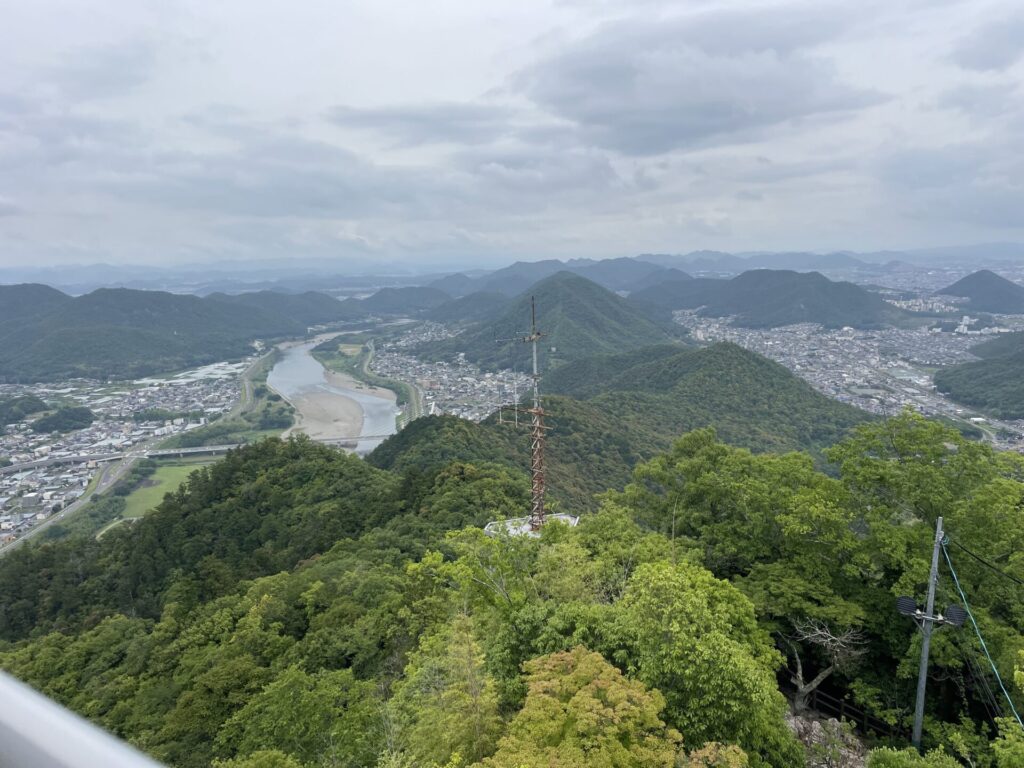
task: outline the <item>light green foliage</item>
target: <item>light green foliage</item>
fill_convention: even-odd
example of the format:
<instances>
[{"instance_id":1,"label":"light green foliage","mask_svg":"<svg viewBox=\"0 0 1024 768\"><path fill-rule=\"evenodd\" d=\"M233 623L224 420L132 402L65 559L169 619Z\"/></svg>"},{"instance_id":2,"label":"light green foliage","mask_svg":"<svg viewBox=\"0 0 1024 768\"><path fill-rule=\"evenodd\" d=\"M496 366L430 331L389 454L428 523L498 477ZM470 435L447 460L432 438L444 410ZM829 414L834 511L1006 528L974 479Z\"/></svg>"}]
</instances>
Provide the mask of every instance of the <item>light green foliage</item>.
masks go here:
<instances>
[{"instance_id":1,"label":"light green foliage","mask_svg":"<svg viewBox=\"0 0 1024 768\"><path fill-rule=\"evenodd\" d=\"M625 665L626 670L651 687L661 690L666 698L665 718L695 743L714 741L737 743L750 752L762 754L770 765L799 764L799 748L783 724L784 702L776 687L774 672L783 662L765 633L757 627L752 604L732 585L714 578L708 571L690 564L671 565L662 563L640 566L614 612L612 658Z\"/></svg>"},{"instance_id":2,"label":"light green foliage","mask_svg":"<svg viewBox=\"0 0 1024 768\"><path fill-rule=\"evenodd\" d=\"M414 764L445 764L457 755L469 762L475 762L492 753L502 726L494 682L485 671L483 650L473 636L471 619L460 615L454 621L423 640L418 650L411 655L402 680L396 687L392 704L400 735L399 740Z\"/></svg>"},{"instance_id":3,"label":"light green foliage","mask_svg":"<svg viewBox=\"0 0 1024 768\"><path fill-rule=\"evenodd\" d=\"M750 765L747 756L740 748L734 745L724 745L713 742L689 753L681 768L746 768Z\"/></svg>"},{"instance_id":4,"label":"light green foliage","mask_svg":"<svg viewBox=\"0 0 1024 768\"><path fill-rule=\"evenodd\" d=\"M495 755L482 763L489 768L519 768L523 766L558 766L566 768L670 768L674 763L680 736L659 718L665 699L656 691L649 691L640 683L628 679L599 655L577 646L574 650L541 657L525 664L528 692L523 708L513 720Z\"/></svg>"},{"instance_id":5,"label":"light green foliage","mask_svg":"<svg viewBox=\"0 0 1024 768\"><path fill-rule=\"evenodd\" d=\"M356 681L350 670L322 671L311 675L294 666L286 669L259 693L250 699L224 723L216 737L217 749L244 755L274 748L294 757L301 762L337 766L360 766L372 761L378 751L381 735L381 718L372 683Z\"/></svg>"},{"instance_id":6,"label":"light green foliage","mask_svg":"<svg viewBox=\"0 0 1024 768\"><path fill-rule=\"evenodd\" d=\"M963 440L956 432L908 414L864 428L832 452L838 476L821 474L806 455L757 455L721 444L709 430L687 435L668 453L638 468L628 489L606 495L575 529L549 524L539 537L486 537L478 527L449 531L526 508L527 484L483 439L473 444L478 456L434 463L427 454L392 455L400 471L385 470L304 440L259 442L197 472L144 519L95 539L77 536L15 551L0 561L5 600L0 602L1 666L172 766L207 768L216 757L252 767L271 760L299 765L464 766L482 759L545 765L549 750L565 747L568 764L618 753L622 764L662 764L670 728L682 734L687 751L674 756L680 766L800 767L804 756L783 722L784 703L776 687L785 649L810 680L832 663L816 644L796 638L795 623L807 620L862 632L868 652L860 664L831 671L827 685L873 714L905 727L913 699L919 632L892 609L895 594L923 595L936 515L945 516L951 554L996 663L1007 678L1024 647L1024 590L957 549L961 544L1008 573L1024 576L1024 459ZM980 768L1019 766L1021 734L1006 722L993 745L966 657L986 665L971 631L943 628L934 636L924 738L931 764L905 752L876 752L876 766L947 767L951 756ZM454 420L427 420L423 435L453 436L465 426ZM940 608L958 599L943 565L937 598ZM540 738L551 716L567 725L555 740ZM611 689L629 716L609 718ZM649 763L634 763L636 745L651 746ZM546 681L543 696L534 695L531 680ZM583 451L584 436L565 437Z\"/></svg>"},{"instance_id":7,"label":"light green foliage","mask_svg":"<svg viewBox=\"0 0 1024 768\"><path fill-rule=\"evenodd\" d=\"M911 749L897 750L889 748L881 748L869 753L867 768L962 768L960 763L952 757L942 752L932 751L923 756Z\"/></svg>"},{"instance_id":8,"label":"light green foliage","mask_svg":"<svg viewBox=\"0 0 1024 768\"><path fill-rule=\"evenodd\" d=\"M277 750L262 750L240 758L225 760L215 760L211 768L303 768L302 764L294 758Z\"/></svg>"}]
</instances>

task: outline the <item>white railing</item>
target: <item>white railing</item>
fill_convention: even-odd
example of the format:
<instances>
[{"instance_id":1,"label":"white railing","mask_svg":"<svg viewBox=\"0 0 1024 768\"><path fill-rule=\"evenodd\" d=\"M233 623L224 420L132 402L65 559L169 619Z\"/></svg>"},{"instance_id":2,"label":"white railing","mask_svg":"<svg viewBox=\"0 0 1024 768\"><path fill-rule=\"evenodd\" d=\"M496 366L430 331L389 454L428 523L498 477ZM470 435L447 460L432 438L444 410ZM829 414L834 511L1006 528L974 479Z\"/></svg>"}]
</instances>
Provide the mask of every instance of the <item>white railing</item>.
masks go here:
<instances>
[{"instance_id":1,"label":"white railing","mask_svg":"<svg viewBox=\"0 0 1024 768\"><path fill-rule=\"evenodd\" d=\"M0 671L0 765L4 768L160 768L159 764L120 740L69 711L50 699Z\"/></svg>"}]
</instances>

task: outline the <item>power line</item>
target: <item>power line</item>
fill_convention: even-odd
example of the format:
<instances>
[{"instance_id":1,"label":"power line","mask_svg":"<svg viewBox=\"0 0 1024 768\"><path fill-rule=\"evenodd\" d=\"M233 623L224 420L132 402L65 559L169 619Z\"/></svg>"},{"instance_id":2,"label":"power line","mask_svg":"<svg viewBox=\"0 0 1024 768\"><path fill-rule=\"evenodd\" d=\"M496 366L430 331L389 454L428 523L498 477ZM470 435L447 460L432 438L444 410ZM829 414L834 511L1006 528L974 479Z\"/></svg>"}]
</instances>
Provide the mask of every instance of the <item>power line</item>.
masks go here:
<instances>
[{"instance_id":1,"label":"power line","mask_svg":"<svg viewBox=\"0 0 1024 768\"><path fill-rule=\"evenodd\" d=\"M948 540L969 556L996 573L1008 579L1021 586L1024 586L1024 580L1007 573L989 561L973 552L957 541L947 537Z\"/></svg>"},{"instance_id":2,"label":"power line","mask_svg":"<svg viewBox=\"0 0 1024 768\"><path fill-rule=\"evenodd\" d=\"M963 602L965 609L981 645L983 651L990 665L1002 692L1007 701L1012 712L1019 725L1024 729L1024 723L1021 719L996 667L975 619L950 558L944 542L942 543L942 550L957 590Z\"/></svg>"}]
</instances>

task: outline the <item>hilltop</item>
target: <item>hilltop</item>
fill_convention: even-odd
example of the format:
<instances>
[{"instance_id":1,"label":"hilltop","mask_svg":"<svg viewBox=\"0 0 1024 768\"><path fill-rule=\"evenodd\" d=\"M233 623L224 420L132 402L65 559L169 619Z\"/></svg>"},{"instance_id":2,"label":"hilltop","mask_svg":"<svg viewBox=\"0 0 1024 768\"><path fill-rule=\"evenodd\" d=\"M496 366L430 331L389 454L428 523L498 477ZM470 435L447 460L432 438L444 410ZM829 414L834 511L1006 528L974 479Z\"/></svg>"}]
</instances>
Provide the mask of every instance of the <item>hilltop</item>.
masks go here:
<instances>
[{"instance_id":1,"label":"hilltop","mask_svg":"<svg viewBox=\"0 0 1024 768\"><path fill-rule=\"evenodd\" d=\"M539 348L542 367L612 351L668 341L671 333L654 323L617 295L586 279L568 272L559 272L537 283L511 303L496 317L480 323L454 338L426 345L419 350L424 356L449 359L462 352L468 360L487 368L516 368L524 371L530 357L528 346L513 340L529 332L531 297L536 299L538 327L546 334Z\"/></svg>"},{"instance_id":2,"label":"hilltop","mask_svg":"<svg viewBox=\"0 0 1024 768\"><path fill-rule=\"evenodd\" d=\"M513 297L521 293L537 282L560 272L569 272L585 278L611 291L630 291L643 281L656 280L655 275L660 275L662 279L677 279L685 273L646 261L641 258L621 257L601 260L585 259L573 259L566 261L550 259L533 262L516 262L508 266L474 279L460 273L446 276L430 283L429 287L443 290L454 296L462 296L475 292L494 292Z\"/></svg>"},{"instance_id":3,"label":"hilltop","mask_svg":"<svg viewBox=\"0 0 1024 768\"><path fill-rule=\"evenodd\" d=\"M476 323L497 316L512 301L509 297L501 293L480 291L464 295L428 310L424 315L426 319L441 323L450 324Z\"/></svg>"},{"instance_id":4,"label":"hilltop","mask_svg":"<svg viewBox=\"0 0 1024 768\"><path fill-rule=\"evenodd\" d=\"M353 312L341 302L326 294L314 291L295 294L266 290L233 295L218 293L209 294L206 299L246 306L264 312L271 312L301 325L310 326L353 319Z\"/></svg>"},{"instance_id":5,"label":"hilltop","mask_svg":"<svg viewBox=\"0 0 1024 768\"><path fill-rule=\"evenodd\" d=\"M399 288L385 287L363 300L349 299L341 303L356 313L364 315L406 315L432 309L450 301L452 296L437 288L425 287L405 287Z\"/></svg>"},{"instance_id":6,"label":"hilltop","mask_svg":"<svg viewBox=\"0 0 1024 768\"><path fill-rule=\"evenodd\" d=\"M622 414L633 430L653 437L653 445L662 445L673 436L702 426L713 425L723 441L755 450L817 450L837 442L849 429L870 419L865 412L822 395L778 363L730 343L718 343L705 348L682 348L676 345L660 345L568 363L550 373L544 380L546 391L579 399L604 411Z\"/></svg>"},{"instance_id":7,"label":"hilltop","mask_svg":"<svg viewBox=\"0 0 1024 768\"><path fill-rule=\"evenodd\" d=\"M1005 278L989 270L979 270L936 292L938 294L969 298L966 308L972 311L1011 314L1024 313L1024 287Z\"/></svg>"},{"instance_id":8,"label":"hilltop","mask_svg":"<svg viewBox=\"0 0 1024 768\"><path fill-rule=\"evenodd\" d=\"M33 283L10 285L0 285L0 326L11 321L17 321L44 313L72 300L70 296L50 286Z\"/></svg>"},{"instance_id":9,"label":"hilltop","mask_svg":"<svg viewBox=\"0 0 1024 768\"><path fill-rule=\"evenodd\" d=\"M698 427L713 426L725 442L758 451L819 450L839 440L853 427L871 420L869 414L820 394L781 365L732 344L722 343L700 349L671 344L651 345L616 354L594 356L567 363L545 374L542 385L549 429L547 454L551 476L559 478L555 496L578 506L590 506L594 492L622 485L637 462L669 446L678 435ZM402 472L453 461L498 461L514 466L528 466L526 433L493 416L479 425L450 417L427 417L415 421L386 441L367 458L374 465Z\"/></svg>"},{"instance_id":10,"label":"hilltop","mask_svg":"<svg viewBox=\"0 0 1024 768\"><path fill-rule=\"evenodd\" d=\"M630 295L629 299L635 306L667 314L673 310L701 308L700 314L712 317L735 316L734 325L755 328L776 327L800 323L818 323L826 327L840 327L877 328L905 322L910 315L884 301L881 297L849 282L834 282L817 272L804 273L787 270L751 270L729 280L710 279L678 280L650 287Z\"/></svg>"},{"instance_id":11,"label":"hilltop","mask_svg":"<svg viewBox=\"0 0 1024 768\"><path fill-rule=\"evenodd\" d=\"M125 289L99 289L91 293L54 302L46 311L10 320L0 327L0 380L43 380L75 377L122 378L173 370L240 356L249 352L252 339L304 333L305 324L269 311L233 303L162 292Z\"/></svg>"}]
</instances>

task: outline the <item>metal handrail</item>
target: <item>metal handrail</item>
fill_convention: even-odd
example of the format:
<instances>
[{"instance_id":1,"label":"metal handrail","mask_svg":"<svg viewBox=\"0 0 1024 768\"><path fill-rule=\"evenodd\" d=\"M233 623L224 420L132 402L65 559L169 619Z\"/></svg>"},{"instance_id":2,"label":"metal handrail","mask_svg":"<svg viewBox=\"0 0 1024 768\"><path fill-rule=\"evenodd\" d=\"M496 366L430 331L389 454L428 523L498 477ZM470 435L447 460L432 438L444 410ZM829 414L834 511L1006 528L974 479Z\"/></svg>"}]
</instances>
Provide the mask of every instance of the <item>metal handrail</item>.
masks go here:
<instances>
[{"instance_id":1,"label":"metal handrail","mask_svg":"<svg viewBox=\"0 0 1024 768\"><path fill-rule=\"evenodd\" d=\"M0 671L0 767L9 768L160 768L159 764L119 739L73 713L47 697Z\"/></svg>"}]
</instances>

